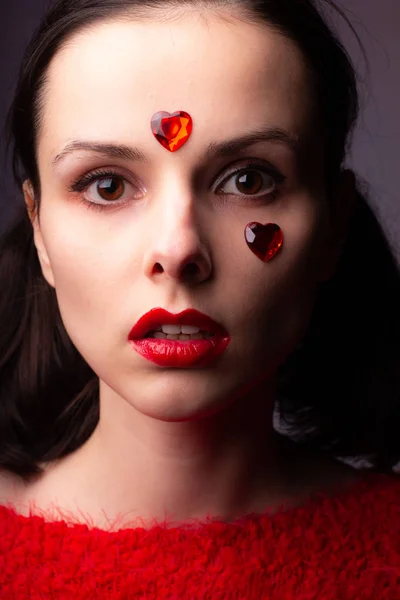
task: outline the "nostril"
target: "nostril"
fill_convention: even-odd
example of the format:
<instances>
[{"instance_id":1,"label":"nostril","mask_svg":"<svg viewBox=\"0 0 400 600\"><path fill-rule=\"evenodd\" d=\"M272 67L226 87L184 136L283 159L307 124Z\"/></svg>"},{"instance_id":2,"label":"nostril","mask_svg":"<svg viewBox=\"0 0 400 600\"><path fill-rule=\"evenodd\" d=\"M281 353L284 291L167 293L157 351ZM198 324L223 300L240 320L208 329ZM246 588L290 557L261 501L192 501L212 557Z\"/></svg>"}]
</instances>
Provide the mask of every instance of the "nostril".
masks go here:
<instances>
[{"instance_id":1,"label":"nostril","mask_svg":"<svg viewBox=\"0 0 400 600\"><path fill-rule=\"evenodd\" d=\"M162 273L164 270L160 263L156 263L153 268L153 273Z\"/></svg>"},{"instance_id":2,"label":"nostril","mask_svg":"<svg viewBox=\"0 0 400 600\"><path fill-rule=\"evenodd\" d=\"M185 281L196 282L202 278L202 270L201 266L195 261L190 261L183 265L172 265L164 264L156 261L153 265L151 273L154 275L164 273L168 276L175 277L184 282Z\"/></svg>"},{"instance_id":3,"label":"nostril","mask_svg":"<svg viewBox=\"0 0 400 600\"><path fill-rule=\"evenodd\" d=\"M182 271L182 278L192 278L198 275L200 271L198 266L196 263L192 262L185 265Z\"/></svg>"}]
</instances>

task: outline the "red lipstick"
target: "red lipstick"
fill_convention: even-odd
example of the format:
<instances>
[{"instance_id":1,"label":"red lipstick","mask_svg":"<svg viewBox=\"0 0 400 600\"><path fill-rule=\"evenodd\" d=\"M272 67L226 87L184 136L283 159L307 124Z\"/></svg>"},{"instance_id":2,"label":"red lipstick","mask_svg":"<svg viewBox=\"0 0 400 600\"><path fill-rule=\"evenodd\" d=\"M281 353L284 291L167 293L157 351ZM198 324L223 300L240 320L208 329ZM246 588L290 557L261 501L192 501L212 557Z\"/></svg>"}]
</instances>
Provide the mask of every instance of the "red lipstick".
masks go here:
<instances>
[{"instance_id":1,"label":"red lipstick","mask_svg":"<svg viewBox=\"0 0 400 600\"><path fill-rule=\"evenodd\" d=\"M128 339L133 348L143 357L159 366L183 368L194 367L202 367L208 365L220 356L226 349L231 339L227 331L218 323L206 315L191 308L177 314L173 314L161 308L155 308L143 315L129 333ZM160 339L146 336L163 325L190 325L213 335L207 338L182 340Z\"/></svg>"}]
</instances>

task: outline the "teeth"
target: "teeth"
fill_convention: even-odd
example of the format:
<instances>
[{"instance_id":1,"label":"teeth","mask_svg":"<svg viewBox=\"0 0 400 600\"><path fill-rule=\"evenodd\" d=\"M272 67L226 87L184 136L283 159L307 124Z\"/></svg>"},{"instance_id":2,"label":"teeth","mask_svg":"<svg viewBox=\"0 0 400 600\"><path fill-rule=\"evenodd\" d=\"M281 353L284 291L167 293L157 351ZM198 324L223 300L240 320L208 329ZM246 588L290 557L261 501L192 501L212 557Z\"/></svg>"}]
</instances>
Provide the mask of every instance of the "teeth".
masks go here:
<instances>
[{"instance_id":1,"label":"teeth","mask_svg":"<svg viewBox=\"0 0 400 600\"><path fill-rule=\"evenodd\" d=\"M162 330L165 334L180 334L181 332L181 326L179 325L173 325L169 324L167 325L163 325L161 326Z\"/></svg>"},{"instance_id":2,"label":"teeth","mask_svg":"<svg viewBox=\"0 0 400 600\"><path fill-rule=\"evenodd\" d=\"M182 334L192 334L199 333L200 329L198 327L187 325L182 325L181 328Z\"/></svg>"},{"instance_id":3,"label":"teeth","mask_svg":"<svg viewBox=\"0 0 400 600\"><path fill-rule=\"evenodd\" d=\"M181 341L192 339L192 340L197 339L206 339L213 336L211 333L195 333L190 335L184 334L166 334L160 331L154 331L147 337L158 339L179 340L183 340Z\"/></svg>"},{"instance_id":4,"label":"teeth","mask_svg":"<svg viewBox=\"0 0 400 600\"><path fill-rule=\"evenodd\" d=\"M188 337L193 340L198 339L207 339L214 336L212 334L208 332L200 332L198 333L192 334Z\"/></svg>"},{"instance_id":5,"label":"teeth","mask_svg":"<svg viewBox=\"0 0 400 600\"><path fill-rule=\"evenodd\" d=\"M185 325L175 325L167 324L161 326L161 330L166 334L178 335L182 333L183 334L194 334L199 332L201 330L197 327Z\"/></svg>"}]
</instances>

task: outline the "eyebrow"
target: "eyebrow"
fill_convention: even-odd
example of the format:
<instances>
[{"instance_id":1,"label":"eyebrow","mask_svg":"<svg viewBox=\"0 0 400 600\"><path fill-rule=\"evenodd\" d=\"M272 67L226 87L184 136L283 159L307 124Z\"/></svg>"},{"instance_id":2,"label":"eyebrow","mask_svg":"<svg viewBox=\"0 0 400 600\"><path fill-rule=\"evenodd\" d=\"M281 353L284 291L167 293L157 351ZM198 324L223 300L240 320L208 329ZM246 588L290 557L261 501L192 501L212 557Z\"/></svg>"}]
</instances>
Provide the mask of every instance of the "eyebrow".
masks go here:
<instances>
[{"instance_id":1,"label":"eyebrow","mask_svg":"<svg viewBox=\"0 0 400 600\"><path fill-rule=\"evenodd\" d=\"M300 148L299 137L283 129L277 128L266 128L264 129L251 132L237 138L220 142L212 142L207 146L205 154L208 160L220 156L229 156L251 145L262 142L276 142L285 145L293 152L297 154ZM106 157L119 158L131 161L142 162L149 162L146 156L140 149L125 145L87 141L83 140L73 140L66 145L52 160L52 164L55 165L62 161L65 157L77 151L82 150L92 152Z\"/></svg>"}]
</instances>

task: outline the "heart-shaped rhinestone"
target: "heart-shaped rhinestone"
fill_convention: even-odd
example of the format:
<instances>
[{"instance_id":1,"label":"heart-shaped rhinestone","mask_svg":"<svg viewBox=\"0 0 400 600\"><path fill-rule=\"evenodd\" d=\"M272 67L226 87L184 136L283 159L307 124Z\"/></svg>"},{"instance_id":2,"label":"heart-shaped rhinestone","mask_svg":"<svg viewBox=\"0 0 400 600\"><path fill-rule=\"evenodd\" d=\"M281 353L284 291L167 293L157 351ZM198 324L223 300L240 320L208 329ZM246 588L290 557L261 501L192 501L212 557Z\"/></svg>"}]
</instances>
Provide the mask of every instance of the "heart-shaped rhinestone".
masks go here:
<instances>
[{"instance_id":1,"label":"heart-shaped rhinestone","mask_svg":"<svg viewBox=\"0 0 400 600\"><path fill-rule=\"evenodd\" d=\"M183 111L178 111L171 114L165 111L161 111L154 114L151 120L151 126L152 132L161 145L171 152L174 152L180 148L188 139L192 131L192 119L189 114Z\"/></svg>"},{"instance_id":2,"label":"heart-shaped rhinestone","mask_svg":"<svg viewBox=\"0 0 400 600\"><path fill-rule=\"evenodd\" d=\"M250 222L245 229L245 239L247 244L254 254L264 262L266 262L273 258L283 244L283 235L282 231L278 225L273 223L262 224L257 222Z\"/></svg>"}]
</instances>

